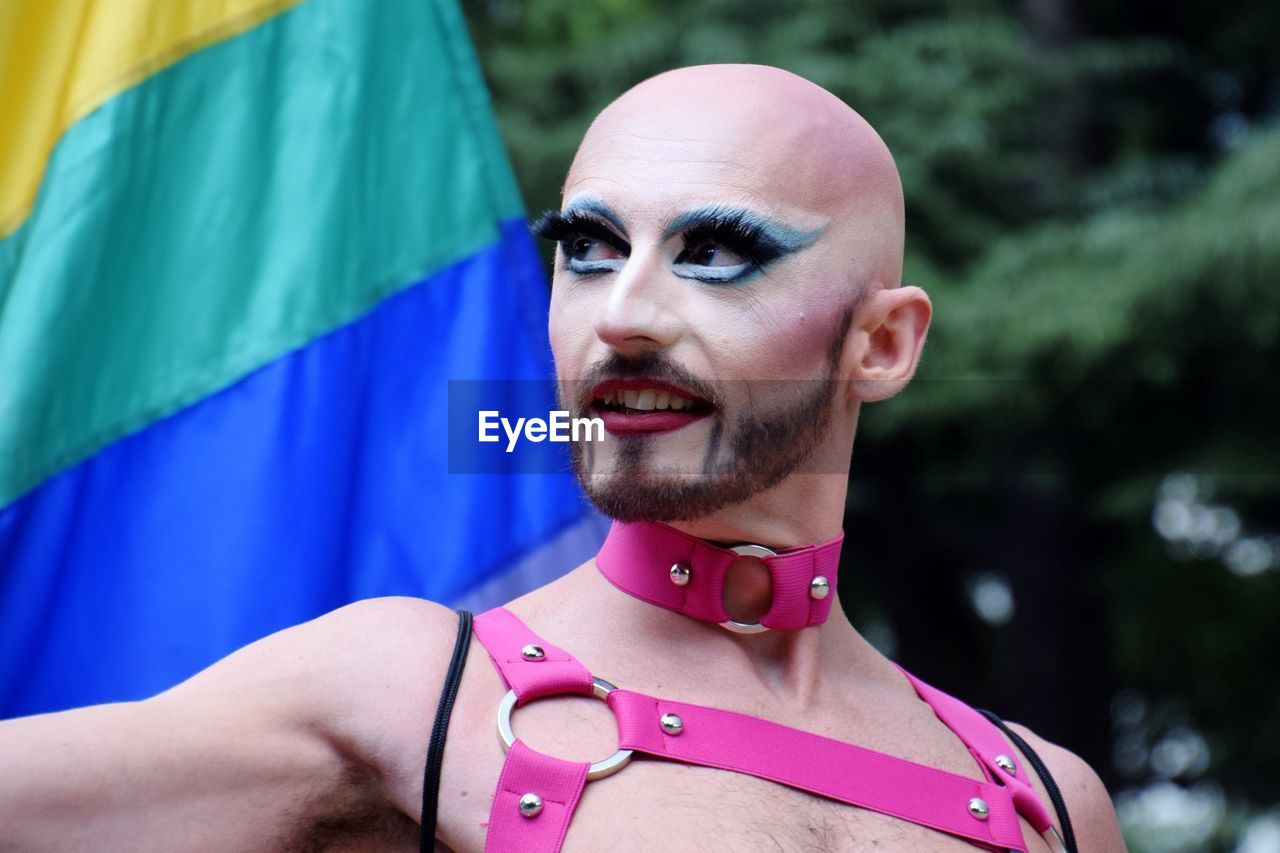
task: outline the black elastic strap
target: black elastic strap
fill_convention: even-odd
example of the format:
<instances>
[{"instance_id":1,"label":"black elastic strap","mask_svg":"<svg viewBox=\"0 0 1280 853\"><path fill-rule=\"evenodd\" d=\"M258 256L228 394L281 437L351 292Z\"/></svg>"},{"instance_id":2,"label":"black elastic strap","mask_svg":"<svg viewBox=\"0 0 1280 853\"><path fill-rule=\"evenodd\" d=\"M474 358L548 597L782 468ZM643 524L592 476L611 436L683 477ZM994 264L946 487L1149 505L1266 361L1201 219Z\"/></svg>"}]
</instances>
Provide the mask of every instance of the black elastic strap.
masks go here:
<instances>
[{"instance_id":1,"label":"black elastic strap","mask_svg":"<svg viewBox=\"0 0 1280 853\"><path fill-rule=\"evenodd\" d=\"M1023 754L1041 779L1046 789L1058 818L1062 831L1062 840L1069 853L1078 853L1077 844L1065 802L1057 785L1046 766L1037 754L1023 738L1013 731L995 713L982 709L976 709L984 716L1002 730Z\"/></svg>"},{"instance_id":2,"label":"black elastic strap","mask_svg":"<svg viewBox=\"0 0 1280 853\"><path fill-rule=\"evenodd\" d=\"M437 822L438 795L445 740L450 716L457 693L471 638L472 612L458 609L459 621L455 644L435 718L428 748L424 778L420 842L420 853L432 853L435 849L435 833Z\"/></svg>"}]
</instances>

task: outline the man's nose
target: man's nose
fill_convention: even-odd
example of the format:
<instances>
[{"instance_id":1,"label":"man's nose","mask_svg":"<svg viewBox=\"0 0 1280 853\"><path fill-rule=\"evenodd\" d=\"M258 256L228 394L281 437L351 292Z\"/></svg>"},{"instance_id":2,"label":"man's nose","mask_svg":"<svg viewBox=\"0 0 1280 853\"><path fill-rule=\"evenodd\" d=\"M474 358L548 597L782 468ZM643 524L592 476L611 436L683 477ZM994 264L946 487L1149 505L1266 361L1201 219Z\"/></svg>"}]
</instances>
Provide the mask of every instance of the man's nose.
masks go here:
<instances>
[{"instance_id":1,"label":"man's nose","mask_svg":"<svg viewBox=\"0 0 1280 853\"><path fill-rule=\"evenodd\" d=\"M598 337L616 351L632 356L644 350L668 348L680 337L681 324L678 308L677 282L665 272L658 258L651 255L647 257L633 255L607 286L609 290L593 319L593 327Z\"/></svg>"}]
</instances>

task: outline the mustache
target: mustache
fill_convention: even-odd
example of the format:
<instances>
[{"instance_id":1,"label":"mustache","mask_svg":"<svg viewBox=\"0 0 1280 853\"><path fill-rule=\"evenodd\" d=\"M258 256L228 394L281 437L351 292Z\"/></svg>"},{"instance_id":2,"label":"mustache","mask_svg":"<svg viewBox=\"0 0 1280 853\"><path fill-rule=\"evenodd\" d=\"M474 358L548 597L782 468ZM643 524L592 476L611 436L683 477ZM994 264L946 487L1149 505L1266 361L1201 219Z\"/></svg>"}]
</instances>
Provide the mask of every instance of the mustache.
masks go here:
<instances>
[{"instance_id":1,"label":"mustache","mask_svg":"<svg viewBox=\"0 0 1280 853\"><path fill-rule=\"evenodd\" d=\"M678 386L719 408L721 402L720 395L710 384L656 352L650 351L638 356L627 356L614 352L599 362L587 368L580 379L571 381L570 387L576 387L580 411L585 409L593 402L591 392L594 387L603 382L616 379L651 379Z\"/></svg>"}]
</instances>

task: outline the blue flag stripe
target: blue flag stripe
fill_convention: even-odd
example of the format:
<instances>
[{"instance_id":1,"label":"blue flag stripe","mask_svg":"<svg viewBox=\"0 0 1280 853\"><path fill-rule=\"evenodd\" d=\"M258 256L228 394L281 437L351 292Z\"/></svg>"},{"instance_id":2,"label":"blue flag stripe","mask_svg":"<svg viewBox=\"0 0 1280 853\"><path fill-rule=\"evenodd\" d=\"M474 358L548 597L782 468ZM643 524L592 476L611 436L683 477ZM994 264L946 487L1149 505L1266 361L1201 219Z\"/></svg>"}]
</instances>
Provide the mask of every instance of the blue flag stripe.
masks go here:
<instances>
[{"instance_id":1,"label":"blue flag stripe","mask_svg":"<svg viewBox=\"0 0 1280 853\"><path fill-rule=\"evenodd\" d=\"M484 588L494 596L513 588L494 580L517 568L517 582L540 581L591 556L601 534L570 475L448 475L446 455L447 378L548 379L551 365L545 330L546 282L523 220L505 224L500 242L386 300L366 316L278 360L223 391L114 445L54 478L0 514L0 714L11 716L153 695L258 637L360 598L398 593L457 602Z\"/></svg>"}]
</instances>

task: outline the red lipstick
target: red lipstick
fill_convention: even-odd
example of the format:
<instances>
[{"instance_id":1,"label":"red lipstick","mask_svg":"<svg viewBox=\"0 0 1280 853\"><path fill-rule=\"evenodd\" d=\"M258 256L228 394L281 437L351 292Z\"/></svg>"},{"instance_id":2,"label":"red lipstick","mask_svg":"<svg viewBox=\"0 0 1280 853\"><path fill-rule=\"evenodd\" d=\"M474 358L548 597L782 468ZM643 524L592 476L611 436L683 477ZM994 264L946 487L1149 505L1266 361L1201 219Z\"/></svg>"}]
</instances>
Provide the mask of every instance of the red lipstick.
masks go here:
<instances>
[{"instance_id":1,"label":"red lipstick","mask_svg":"<svg viewBox=\"0 0 1280 853\"><path fill-rule=\"evenodd\" d=\"M642 378L608 380L597 385L591 391L592 401L590 407L593 414L601 418L607 431L614 435L668 432L680 429L709 415L715 409L710 403L686 389L668 382ZM640 391L647 389L666 393L685 401L686 408L644 410L627 408L615 392ZM613 395L614 401L606 402Z\"/></svg>"}]
</instances>

